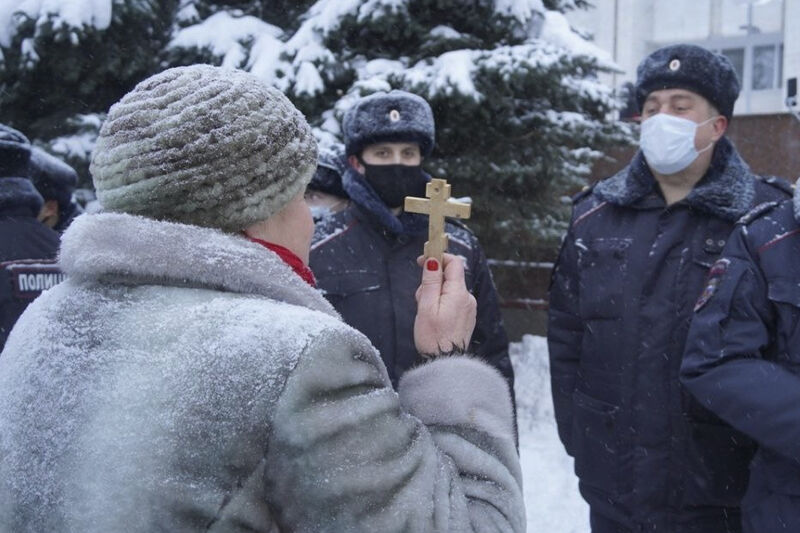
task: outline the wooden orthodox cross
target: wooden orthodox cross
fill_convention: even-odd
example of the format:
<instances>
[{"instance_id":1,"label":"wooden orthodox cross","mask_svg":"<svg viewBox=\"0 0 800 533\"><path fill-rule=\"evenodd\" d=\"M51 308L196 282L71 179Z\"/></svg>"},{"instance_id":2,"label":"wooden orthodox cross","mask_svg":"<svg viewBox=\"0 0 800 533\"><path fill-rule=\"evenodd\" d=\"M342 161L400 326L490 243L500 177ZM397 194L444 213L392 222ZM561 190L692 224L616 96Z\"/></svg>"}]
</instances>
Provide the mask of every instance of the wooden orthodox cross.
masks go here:
<instances>
[{"instance_id":1,"label":"wooden orthodox cross","mask_svg":"<svg viewBox=\"0 0 800 533\"><path fill-rule=\"evenodd\" d=\"M432 179L426 186L426 195L428 199L413 197L406 197L404 208L406 212L429 214L429 237L424 246L424 256L435 258L442 264L443 253L447 250L448 242L448 237L444 229L446 216L464 219L470 218L471 205L450 200L451 186L443 179Z\"/></svg>"}]
</instances>

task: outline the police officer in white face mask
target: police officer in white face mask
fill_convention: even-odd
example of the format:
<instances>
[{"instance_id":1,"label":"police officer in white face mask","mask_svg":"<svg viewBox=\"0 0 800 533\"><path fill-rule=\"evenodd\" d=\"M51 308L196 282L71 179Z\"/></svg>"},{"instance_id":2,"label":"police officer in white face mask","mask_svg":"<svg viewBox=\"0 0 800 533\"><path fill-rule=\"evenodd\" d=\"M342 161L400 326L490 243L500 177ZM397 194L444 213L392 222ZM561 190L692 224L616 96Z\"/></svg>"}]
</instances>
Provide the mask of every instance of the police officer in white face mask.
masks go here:
<instances>
[{"instance_id":1,"label":"police officer in white face mask","mask_svg":"<svg viewBox=\"0 0 800 533\"><path fill-rule=\"evenodd\" d=\"M783 180L767 181L753 175L725 134L740 87L729 60L696 46L679 45L658 49L639 65L636 95L642 114L641 149L626 168L575 198L573 217L553 273L548 334L554 402L559 433L568 453L574 457L582 495L590 505L592 532L667 531L671 533L728 533L741 531L739 506L746 484L753 444L690 397L680 385L678 375L693 307L703 291L707 271L719 255L737 219L764 201L787 198L791 189Z\"/></svg>"},{"instance_id":2,"label":"police officer in white face mask","mask_svg":"<svg viewBox=\"0 0 800 533\"><path fill-rule=\"evenodd\" d=\"M724 56L716 56L698 47L681 46L664 49L646 59L638 69L640 80L637 86L637 98L642 108L642 123L640 145L646 161L668 205L684 199L705 174L711 164L714 144L725 134L739 88L735 74ZM717 79L703 71L708 61L723 66ZM672 50L673 54L664 54L664 50Z\"/></svg>"}]
</instances>

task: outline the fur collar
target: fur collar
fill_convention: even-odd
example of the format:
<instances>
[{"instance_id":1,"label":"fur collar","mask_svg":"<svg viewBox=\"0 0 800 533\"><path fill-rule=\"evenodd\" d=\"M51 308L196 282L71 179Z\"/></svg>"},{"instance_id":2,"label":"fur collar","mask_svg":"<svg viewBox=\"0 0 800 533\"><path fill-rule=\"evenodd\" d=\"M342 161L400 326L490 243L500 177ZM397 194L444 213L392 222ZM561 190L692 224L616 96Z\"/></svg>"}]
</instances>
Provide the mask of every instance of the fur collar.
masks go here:
<instances>
[{"instance_id":1,"label":"fur collar","mask_svg":"<svg viewBox=\"0 0 800 533\"><path fill-rule=\"evenodd\" d=\"M6 212L21 213L29 214L34 217L38 215L43 205L43 199L36 189L34 185L29 179L22 177L2 177L0 180L0 213Z\"/></svg>"},{"instance_id":2,"label":"fur collar","mask_svg":"<svg viewBox=\"0 0 800 533\"><path fill-rule=\"evenodd\" d=\"M684 201L693 207L726 220L736 221L751 209L755 195L755 177L739 155L733 144L724 136L718 142L714 149L711 165L706 174ZM655 190L656 182L640 149L634 157L631 163L617 174L597 184L594 191L600 198L612 204L623 206L632 205Z\"/></svg>"},{"instance_id":3,"label":"fur collar","mask_svg":"<svg viewBox=\"0 0 800 533\"><path fill-rule=\"evenodd\" d=\"M375 191L367 182L365 178L349 165L342 177L342 186L353 202L359 206L376 224L394 234L419 234L425 232L427 228L427 222L426 217L417 214L402 212L399 216L395 216L387 206L380 199Z\"/></svg>"},{"instance_id":4,"label":"fur collar","mask_svg":"<svg viewBox=\"0 0 800 533\"><path fill-rule=\"evenodd\" d=\"M323 312L338 317L336 312L320 293L305 282L273 252L242 237L214 229L155 220L126 214L101 213L78 216L63 235L59 258L62 270L73 279L111 281L126 284L154 284L200 288L246 294L254 294Z\"/></svg>"}]
</instances>

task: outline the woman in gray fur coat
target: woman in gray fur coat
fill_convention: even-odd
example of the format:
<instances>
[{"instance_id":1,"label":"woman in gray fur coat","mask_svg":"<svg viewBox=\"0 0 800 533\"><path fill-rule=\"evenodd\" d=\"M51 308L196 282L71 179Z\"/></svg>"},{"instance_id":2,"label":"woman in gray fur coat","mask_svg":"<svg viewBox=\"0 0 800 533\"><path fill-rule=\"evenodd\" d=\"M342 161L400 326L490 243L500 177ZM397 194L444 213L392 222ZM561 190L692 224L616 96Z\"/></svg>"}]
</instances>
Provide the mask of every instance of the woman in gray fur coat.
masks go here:
<instances>
[{"instance_id":1,"label":"woman in gray fur coat","mask_svg":"<svg viewBox=\"0 0 800 533\"><path fill-rule=\"evenodd\" d=\"M168 70L146 80L111 108L94 152L91 171L105 213L80 216L64 235L59 260L69 279L36 299L16 325L0 358L0 532L187 532L191 531L334 532L520 532L526 529L508 386L498 372L481 361L464 356L436 357L468 343L475 320L475 301L465 288L461 262L452 256L424 263L415 336L418 350L433 359L406 374L395 393L377 352L364 336L344 324L315 288L307 264L312 222L302 194L316 164L316 146L306 121L284 96L247 73L199 65Z\"/></svg>"}]
</instances>

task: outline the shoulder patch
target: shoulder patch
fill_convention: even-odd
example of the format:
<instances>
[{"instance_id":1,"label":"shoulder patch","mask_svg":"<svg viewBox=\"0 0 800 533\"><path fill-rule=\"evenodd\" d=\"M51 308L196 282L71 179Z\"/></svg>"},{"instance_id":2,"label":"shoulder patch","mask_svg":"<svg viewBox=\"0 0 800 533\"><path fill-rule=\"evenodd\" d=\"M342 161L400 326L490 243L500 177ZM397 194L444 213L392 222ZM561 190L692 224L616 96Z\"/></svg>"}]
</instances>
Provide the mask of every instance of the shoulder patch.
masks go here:
<instances>
[{"instance_id":1,"label":"shoulder patch","mask_svg":"<svg viewBox=\"0 0 800 533\"><path fill-rule=\"evenodd\" d=\"M766 176L756 175L756 179L777 189L791 196L794 192L794 186L784 179L780 177L776 176Z\"/></svg>"},{"instance_id":2,"label":"shoulder patch","mask_svg":"<svg viewBox=\"0 0 800 533\"><path fill-rule=\"evenodd\" d=\"M747 225L775 208L783 202L776 201L767 201L769 202L764 202L754 207L737 221L737 224Z\"/></svg>"},{"instance_id":3,"label":"shoulder patch","mask_svg":"<svg viewBox=\"0 0 800 533\"><path fill-rule=\"evenodd\" d=\"M729 259L722 258L716 261L711 267L709 271L704 289L694 307L694 312L697 312L701 309L712 299L718 288L722 277L727 270L730 263Z\"/></svg>"},{"instance_id":4,"label":"shoulder patch","mask_svg":"<svg viewBox=\"0 0 800 533\"><path fill-rule=\"evenodd\" d=\"M12 285L13 294L17 299L30 300L36 298L41 292L54 286L63 281L65 277L54 260L17 260L0 263L2 267L8 272Z\"/></svg>"}]
</instances>

